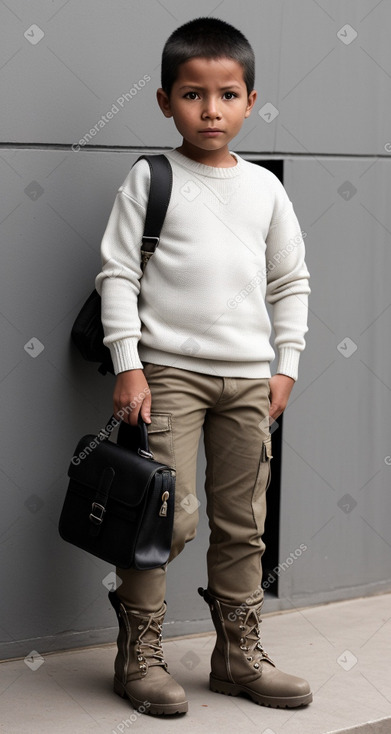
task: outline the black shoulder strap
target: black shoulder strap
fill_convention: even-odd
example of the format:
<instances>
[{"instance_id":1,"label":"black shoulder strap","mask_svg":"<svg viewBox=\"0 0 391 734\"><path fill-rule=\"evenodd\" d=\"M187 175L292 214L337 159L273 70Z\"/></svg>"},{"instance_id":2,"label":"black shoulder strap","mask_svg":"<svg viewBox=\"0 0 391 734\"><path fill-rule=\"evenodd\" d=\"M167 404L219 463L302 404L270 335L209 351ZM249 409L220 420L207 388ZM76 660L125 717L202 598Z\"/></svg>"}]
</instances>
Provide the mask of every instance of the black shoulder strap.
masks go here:
<instances>
[{"instance_id":1,"label":"black shoulder strap","mask_svg":"<svg viewBox=\"0 0 391 734\"><path fill-rule=\"evenodd\" d=\"M166 214L171 195L172 185L172 169L169 161L165 155L161 154L159 155L142 155L137 160L145 159L149 164L151 176L149 197L142 240L141 254L142 258L141 263L142 272L159 243L160 234Z\"/></svg>"}]
</instances>

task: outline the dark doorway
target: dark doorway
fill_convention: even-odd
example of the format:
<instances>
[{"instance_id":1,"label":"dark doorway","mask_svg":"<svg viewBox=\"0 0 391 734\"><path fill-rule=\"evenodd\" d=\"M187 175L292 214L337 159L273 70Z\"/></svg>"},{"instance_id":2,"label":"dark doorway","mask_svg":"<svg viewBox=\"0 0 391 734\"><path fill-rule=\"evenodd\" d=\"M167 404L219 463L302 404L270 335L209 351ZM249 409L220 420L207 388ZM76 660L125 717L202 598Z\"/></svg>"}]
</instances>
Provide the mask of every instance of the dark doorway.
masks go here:
<instances>
[{"instance_id":1,"label":"dark doorway","mask_svg":"<svg viewBox=\"0 0 391 734\"><path fill-rule=\"evenodd\" d=\"M283 426L283 415L271 428L273 458L271 464L271 481L267 493L267 514L263 538L266 548L262 559L263 575L263 584L266 595L278 596L278 573L272 571L279 565L279 539L280 517L280 502L281 450ZM258 165L262 166L273 172L283 184L283 160L277 159L254 161Z\"/></svg>"}]
</instances>

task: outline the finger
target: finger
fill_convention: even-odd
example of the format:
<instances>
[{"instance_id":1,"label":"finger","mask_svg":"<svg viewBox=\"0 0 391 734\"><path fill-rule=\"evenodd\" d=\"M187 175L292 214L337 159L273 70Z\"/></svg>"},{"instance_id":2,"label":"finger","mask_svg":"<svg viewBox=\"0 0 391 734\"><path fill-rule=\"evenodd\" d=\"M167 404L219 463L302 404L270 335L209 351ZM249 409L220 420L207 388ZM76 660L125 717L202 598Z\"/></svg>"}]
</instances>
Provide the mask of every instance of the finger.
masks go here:
<instances>
[{"instance_id":1,"label":"finger","mask_svg":"<svg viewBox=\"0 0 391 734\"><path fill-rule=\"evenodd\" d=\"M151 415L150 417L151 409L151 397L150 392L144 399L142 404L141 407L141 416L144 421L148 424L152 423L151 422Z\"/></svg>"},{"instance_id":2,"label":"finger","mask_svg":"<svg viewBox=\"0 0 391 734\"><path fill-rule=\"evenodd\" d=\"M113 411L114 417L118 420L122 420L122 418L120 414L119 416L120 406L117 402L118 401L114 401L113 404Z\"/></svg>"},{"instance_id":3,"label":"finger","mask_svg":"<svg viewBox=\"0 0 391 734\"><path fill-rule=\"evenodd\" d=\"M122 405L121 401L116 401L114 405L115 414L118 419L123 421L125 423L130 424L131 412L129 409L129 405L125 404L126 405Z\"/></svg>"}]
</instances>

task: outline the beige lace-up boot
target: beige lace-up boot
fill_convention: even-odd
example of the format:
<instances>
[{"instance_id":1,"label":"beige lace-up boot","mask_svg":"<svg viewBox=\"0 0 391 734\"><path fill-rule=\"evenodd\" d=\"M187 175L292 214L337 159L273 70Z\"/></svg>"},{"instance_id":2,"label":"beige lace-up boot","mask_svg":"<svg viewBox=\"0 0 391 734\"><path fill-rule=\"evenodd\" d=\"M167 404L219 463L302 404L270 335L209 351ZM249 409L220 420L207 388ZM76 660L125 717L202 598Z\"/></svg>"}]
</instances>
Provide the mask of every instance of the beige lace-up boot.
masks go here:
<instances>
[{"instance_id":1,"label":"beige lace-up boot","mask_svg":"<svg viewBox=\"0 0 391 734\"><path fill-rule=\"evenodd\" d=\"M114 691L122 697L127 697L135 709L142 713L154 715L186 713L188 709L188 704L184 690L168 672L167 664L164 660L162 646L162 628L166 607L165 602L160 610L155 613L143 613L139 611L127 610L115 592L109 592L109 599L116 612L119 623L119 632L117 641L118 651L115 662Z\"/></svg>"},{"instance_id":2,"label":"beige lace-up boot","mask_svg":"<svg viewBox=\"0 0 391 734\"><path fill-rule=\"evenodd\" d=\"M234 696L245 693L257 704L277 708L295 707L308 704L312 701L312 694L308 682L301 678L287 674L277 669L275 665L263 648L260 638L260 613L263 602L252 605L228 603L218 599L206 590L199 589L199 593L209 605L217 636L216 644L212 654L211 663L210 690Z\"/></svg>"}]
</instances>

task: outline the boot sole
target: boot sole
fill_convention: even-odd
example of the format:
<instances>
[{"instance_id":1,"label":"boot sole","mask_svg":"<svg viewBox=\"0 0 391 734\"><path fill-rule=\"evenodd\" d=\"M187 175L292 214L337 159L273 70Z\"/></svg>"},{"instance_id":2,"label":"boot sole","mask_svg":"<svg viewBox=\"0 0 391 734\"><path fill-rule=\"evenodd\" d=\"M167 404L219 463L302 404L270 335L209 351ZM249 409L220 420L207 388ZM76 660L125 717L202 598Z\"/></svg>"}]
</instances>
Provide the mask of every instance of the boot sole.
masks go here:
<instances>
[{"instance_id":1,"label":"boot sole","mask_svg":"<svg viewBox=\"0 0 391 734\"><path fill-rule=\"evenodd\" d=\"M313 701L313 696L311 692L300 696L290 697L274 697L258 694L246 686L216 679L211 674L210 679L210 690L214 692L233 696L237 696L243 693L250 697L252 701L259 705L275 708L293 708L309 704Z\"/></svg>"},{"instance_id":2,"label":"boot sole","mask_svg":"<svg viewBox=\"0 0 391 734\"><path fill-rule=\"evenodd\" d=\"M140 701L133 696L129 694L125 687L118 679L114 678L114 684L113 688L114 692L122 698L127 698L135 709L141 713L152 715L172 715L184 713L188 712L188 703L186 700L180 703L164 704L165 703L160 704L148 702L149 706L145 707L145 701Z\"/></svg>"}]
</instances>

